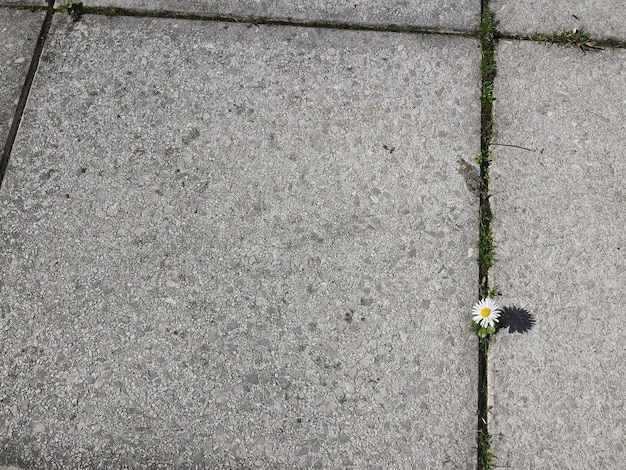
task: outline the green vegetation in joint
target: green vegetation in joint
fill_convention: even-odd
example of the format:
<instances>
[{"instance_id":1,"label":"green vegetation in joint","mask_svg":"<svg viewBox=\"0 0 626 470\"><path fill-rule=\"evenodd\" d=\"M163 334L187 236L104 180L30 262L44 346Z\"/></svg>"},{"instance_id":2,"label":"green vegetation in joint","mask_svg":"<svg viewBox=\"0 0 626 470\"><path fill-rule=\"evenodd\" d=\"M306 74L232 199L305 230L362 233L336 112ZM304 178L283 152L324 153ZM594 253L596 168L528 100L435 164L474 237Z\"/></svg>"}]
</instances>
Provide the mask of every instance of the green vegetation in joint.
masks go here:
<instances>
[{"instance_id":1,"label":"green vegetation in joint","mask_svg":"<svg viewBox=\"0 0 626 470\"><path fill-rule=\"evenodd\" d=\"M576 29L552 36L551 41L554 42L573 46L581 48L582 47L593 47L595 44L590 35L584 31L580 31Z\"/></svg>"},{"instance_id":2,"label":"green vegetation in joint","mask_svg":"<svg viewBox=\"0 0 626 470\"><path fill-rule=\"evenodd\" d=\"M494 98L493 91L494 93L494 86L492 81L491 83L487 83L482 86L481 89L481 100L484 101L488 101L493 102Z\"/></svg>"},{"instance_id":3,"label":"green vegetation in joint","mask_svg":"<svg viewBox=\"0 0 626 470\"><path fill-rule=\"evenodd\" d=\"M583 52L603 50L605 48L626 48L626 41L609 38L605 39L600 39L594 38L588 33L583 30L573 29L573 30L555 34L547 35L539 33L528 36L516 36L511 39L528 40L540 43L548 43L559 44L578 48Z\"/></svg>"},{"instance_id":4,"label":"green vegetation in joint","mask_svg":"<svg viewBox=\"0 0 626 470\"><path fill-rule=\"evenodd\" d=\"M75 6L74 2L71 0L65 0L59 7L59 11L65 13L69 14L74 10Z\"/></svg>"},{"instance_id":5,"label":"green vegetation in joint","mask_svg":"<svg viewBox=\"0 0 626 470\"><path fill-rule=\"evenodd\" d=\"M553 42L579 48L583 52L604 50L603 48L596 40L592 39L590 35L584 31L573 29L572 31L568 31L557 35L552 36L549 40Z\"/></svg>"},{"instance_id":6,"label":"green vegetation in joint","mask_svg":"<svg viewBox=\"0 0 626 470\"><path fill-rule=\"evenodd\" d=\"M497 292L497 288L489 288L489 272L495 260L489 185L489 173L492 156L490 146L494 137L493 120L494 85L496 74L496 66L495 55L497 43L497 22L493 13L489 8L489 0L482 0L482 12L479 33L482 54L481 69L481 133L480 152L476 160L480 167L480 202L478 252L479 278L479 290L480 298L492 297ZM489 433L487 412L488 400L487 377L487 359L490 335L496 332L495 325L482 328L475 324L476 332L479 338L479 378L478 407L477 466L478 470L492 470L494 457L491 448L491 438Z\"/></svg>"},{"instance_id":7,"label":"green vegetation in joint","mask_svg":"<svg viewBox=\"0 0 626 470\"><path fill-rule=\"evenodd\" d=\"M493 234L491 228L492 212L491 214L489 187L489 168L492 156L491 154L490 145L494 137L493 122L494 85L496 74L496 66L495 55L498 35L496 30L497 24L494 14L489 8L484 7L478 32L481 45L482 56L481 65L481 149L476 161L481 166L480 193L481 200L479 217L480 221L478 247L478 259L480 278L479 290L481 299L486 297L489 291L488 282L488 273L495 259L494 251Z\"/></svg>"},{"instance_id":8,"label":"green vegetation in joint","mask_svg":"<svg viewBox=\"0 0 626 470\"><path fill-rule=\"evenodd\" d=\"M480 279L479 290L481 298L489 297L493 297L494 289L489 287L489 283L488 276L491 268L495 261L495 249L494 238L492 230L492 214L488 198L481 206L479 217L480 217L478 247L478 256L477 260L479 267Z\"/></svg>"},{"instance_id":9,"label":"green vegetation in joint","mask_svg":"<svg viewBox=\"0 0 626 470\"><path fill-rule=\"evenodd\" d=\"M481 470L492 470L494 467L494 457L493 453L491 449L491 439L489 435L481 432L478 437L479 452L480 458L479 464L481 465Z\"/></svg>"},{"instance_id":10,"label":"green vegetation in joint","mask_svg":"<svg viewBox=\"0 0 626 470\"><path fill-rule=\"evenodd\" d=\"M498 34L498 38L520 41L531 41L543 44L544 43L558 44L575 47L585 52L592 50L602 50L606 48L626 48L626 41L613 38L603 38L605 39L594 38L589 34L583 30L573 29L573 30L560 33L550 34L537 33L530 35L516 35Z\"/></svg>"},{"instance_id":11,"label":"green vegetation in joint","mask_svg":"<svg viewBox=\"0 0 626 470\"><path fill-rule=\"evenodd\" d=\"M481 166L484 165L489 164L492 160L492 156L491 152L488 148L487 150L481 150L475 160L477 164Z\"/></svg>"},{"instance_id":12,"label":"green vegetation in joint","mask_svg":"<svg viewBox=\"0 0 626 470\"><path fill-rule=\"evenodd\" d=\"M494 298L501 295L501 294L497 286L496 287L495 285L490 288L488 293L488 297L493 299Z\"/></svg>"},{"instance_id":13,"label":"green vegetation in joint","mask_svg":"<svg viewBox=\"0 0 626 470\"><path fill-rule=\"evenodd\" d=\"M83 2L75 2L71 0L67 0L59 7L59 11L68 14L72 19L72 21L77 22L81 19L82 14L84 13L83 6Z\"/></svg>"},{"instance_id":14,"label":"green vegetation in joint","mask_svg":"<svg viewBox=\"0 0 626 470\"><path fill-rule=\"evenodd\" d=\"M478 262L483 274L482 284L486 281L486 275L492 266L495 259L493 235L490 225L491 219L491 213L489 210L487 215L484 213L488 211L482 210L482 217L479 230L478 253ZM487 290L487 286L483 285L483 290Z\"/></svg>"},{"instance_id":15,"label":"green vegetation in joint","mask_svg":"<svg viewBox=\"0 0 626 470\"><path fill-rule=\"evenodd\" d=\"M488 333L482 337L479 334L479 349L478 372L479 376L478 399L477 454L477 470L490 470L494 468L494 463L495 458L492 451L492 442L488 427L488 387L487 380L488 358L490 340Z\"/></svg>"},{"instance_id":16,"label":"green vegetation in joint","mask_svg":"<svg viewBox=\"0 0 626 470\"><path fill-rule=\"evenodd\" d=\"M527 39L529 39L536 42L543 43L549 40L548 39L545 35L544 35L540 33L535 33L537 34L534 34Z\"/></svg>"},{"instance_id":17,"label":"green vegetation in joint","mask_svg":"<svg viewBox=\"0 0 626 470\"><path fill-rule=\"evenodd\" d=\"M485 328L483 328L478 325L474 324L474 328L479 338L484 339L491 335L495 334L497 332L497 328L494 326L489 326Z\"/></svg>"},{"instance_id":18,"label":"green vegetation in joint","mask_svg":"<svg viewBox=\"0 0 626 470\"><path fill-rule=\"evenodd\" d=\"M481 122L483 131L481 148L485 151L492 137L492 115L494 96L494 83L496 72L495 52L497 43L496 32L497 22L493 14L490 10L486 9L482 16L479 32L482 52L481 72L482 76L481 96L482 108L482 115Z\"/></svg>"},{"instance_id":19,"label":"green vegetation in joint","mask_svg":"<svg viewBox=\"0 0 626 470\"><path fill-rule=\"evenodd\" d=\"M43 11L43 12L47 11L48 7L47 5L41 5L19 4L0 4L0 8L9 8L13 10L20 10L33 12L38 11Z\"/></svg>"},{"instance_id":20,"label":"green vegetation in joint","mask_svg":"<svg viewBox=\"0 0 626 470\"><path fill-rule=\"evenodd\" d=\"M482 15L479 30L480 39L484 39L489 37L494 38L496 30L498 23L493 12L487 8L486 8Z\"/></svg>"},{"instance_id":21,"label":"green vegetation in joint","mask_svg":"<svg viewBox=\"0 0 626 470\"><path fill-rule=\"evenodd\" d=\"M372 25L347 23L327 21L301 21L290 19L282 19L252 16L245 17L212 15L212 14L187 13L164 10L146 10L109 6L104 7L92 6L83 6L81 2L76 2L72 0L67 0L57 10L62 12L80 16L86 14L108 16L119 16L149 18L163 18L181 20L210 21L256 25L293 26L317 28L365 31L387 32L429 35L452 35L462 37L471 37L475 35L462 32L448 32L436 29L430 29L410 26L388 25Z\"/></svg>"}]
</instances>

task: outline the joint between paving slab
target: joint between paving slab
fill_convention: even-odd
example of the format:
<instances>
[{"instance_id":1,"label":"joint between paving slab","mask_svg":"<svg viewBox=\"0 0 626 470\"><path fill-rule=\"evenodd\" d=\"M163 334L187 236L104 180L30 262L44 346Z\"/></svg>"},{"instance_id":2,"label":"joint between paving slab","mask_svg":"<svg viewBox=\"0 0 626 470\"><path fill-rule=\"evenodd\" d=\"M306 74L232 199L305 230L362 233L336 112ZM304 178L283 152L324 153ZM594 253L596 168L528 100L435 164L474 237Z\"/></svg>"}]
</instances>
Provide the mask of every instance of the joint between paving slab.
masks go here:
<instances>
[{"instance_id":1,"label":"joint between paving slab","mask_svg":"<svg viewBox=\"0 0 626 470\"><path fill-rule=\"evenodd\" d=\"M584 52L589 51L597 51L603 49L626 49L626 41L615 38L595 38L591 36L583 30L574 30L559 33L545 34L537 33L530 35L516 35L497 33L495 38L500 39L519 41L529 41L544 44L555 44L575 47Z\"/></svg>"},{"instance_id":2,"label":"joint between paving slab","mask_svg":"<svg viewBox=\"0 0 626 470\"><path fill-rule=\"evenodd\" d=\"M0 187L1 187L8 164L10 156L21 121L34 77L38 67L41 55L50 27L54 13L54 0L48 0L48 5L46 9L46 15L39 34L24 83L22 87L21 91L8 134L0 161Z\"/></svg>"},{"instance_id":3,"label":"joint between paving slab","mask_svg":"<svg viewBox=\"0 0 626 470\"><path fill-rule=\"evenodd\" d=\"M87 14L105 16L120 16L146 18L173 19L185 20L208 21L254 25L279 26L287 26L358 31L380 32L414 34L435 35L448 35L462 37L476 37L473 32L454 30L445 30L406 25L389 24L385 25L364 24L323 20L301 20L290 18L275 18L259 16L246 16L188 13L164 10L160 11L122 8L118 7L81 7L81 14Z\"/></svg>"},{"instance_id":4,"label":"joint between paving slab","mask_svg":"<svg viewBox=\"0 0 626 470\"><path fill-rule=\"evenodd\" d=\"M493 128L493 120L494 82L496 74L495 51L498 39L494 15L489 6L489 0L481 0L481 21L479 31L482 55L481 64L481 135L480 152L476 162L480 165L480 189L478 258L479 270L479 299L484 299L494 293L494 288L490 288L489 272L494 260L494 250L492 228L492 213L490 200L489 171L491 159L491 145L494 133ZM478 359L478 384L477 391L478 395L477 442L477 470L485 470L493 468L493 458L488 422L489 397L488 382L488 357L490 336L479 338Z\"/></svg>"},{"instance_id":5,"label":"joint between paving slab","mask_svg":"<svg viewBox=\"0 0 626 470\"><path fill-rule=\"evenodd\" d=\"M5 5L0 3L0 7L3 9L18 10L35 12L33 11L48 11L49 6L36 5L14 4L9 4Z\"/></svg>"}]
</instances>

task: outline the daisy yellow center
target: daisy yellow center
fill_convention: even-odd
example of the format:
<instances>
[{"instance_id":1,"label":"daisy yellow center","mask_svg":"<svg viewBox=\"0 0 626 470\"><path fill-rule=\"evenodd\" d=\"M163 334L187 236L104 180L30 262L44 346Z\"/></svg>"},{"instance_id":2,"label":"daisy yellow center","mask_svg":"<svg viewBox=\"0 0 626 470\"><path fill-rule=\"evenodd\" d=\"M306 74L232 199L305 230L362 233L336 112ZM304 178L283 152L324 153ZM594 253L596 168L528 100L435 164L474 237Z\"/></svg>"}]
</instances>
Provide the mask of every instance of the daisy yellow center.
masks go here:
<instances>
[{"instance_id":1,"label":"daisy yellow center","mask_svg":"<svg viewBox=\"0 0 626 470\"><path fill-rule=\"evenodd\" d=\"M489 308L486 307L481 309L480 314L483 318L487 318L490 314L491 312L490 308Z\"/></svg>"}]
</instances>

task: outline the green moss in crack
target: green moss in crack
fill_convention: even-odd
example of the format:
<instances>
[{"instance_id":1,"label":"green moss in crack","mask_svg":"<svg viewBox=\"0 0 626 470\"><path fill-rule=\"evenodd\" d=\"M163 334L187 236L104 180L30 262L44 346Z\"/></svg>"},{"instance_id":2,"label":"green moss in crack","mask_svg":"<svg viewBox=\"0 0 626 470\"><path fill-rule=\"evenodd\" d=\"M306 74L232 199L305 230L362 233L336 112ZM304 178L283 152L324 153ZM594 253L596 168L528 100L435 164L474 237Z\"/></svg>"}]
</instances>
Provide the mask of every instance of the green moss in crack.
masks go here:
<instances>
[{"instance_id":1,"label":"green moss in crack","mask_svg":"<svg viewBox=\"0 0 626 470\"><path fill-rule=\"evenodd\" d=\"M478 443L480 451L479 464L481 466L481 470L492 470L494 467L494 460L495 458L493 454L492 449L491 437L486 433L480 432L478 438Z\"/></svg>"},{"instance_id":2,"label":"green moss in crack","mask_svg":"<svg viewBox=\"0 0 626 470\"><path fill-rule=\"evenodd\" d=\"M475 160L478 165L481 166L486 165L490 163L492 159L492 155L490 150L488 149L482 151L481 150Z\"/></svg>"},{"instance_id":3,"label":"green moss in crack","mask_svg":"<svg viewBox=\"0 0 626 470\"><path fill-rule=\"evenodd\" d=\"M492 229L492 214L490 205L488 195L484 193L487 189L481 184L481 195L482 203L480 207L479 222L478 255L477 261L479 266L480 280L479 290L481 298L487 297L489 293L489 285L488 274L495 260L495 247Z\"/></svg>"},{"instance_id":4,"label":"green moss in crack","mask_svg":"<svg viewBox=\"0 0 626 470\"><path fill-rule=\"evenodd\" d=\"M483 220L480 225L478 246L479 252L478 262L482 268L486 271L490 269L495 259L493 235L489 227Z\"/></svg>"},{"instance_id":5,"label":"green moss in crack","mask_svg":"<svg viewBox=\"0 0 626 470\"><path fill-rule=\"evenodd\" d=\"M494 95L494 82L496 74L496 69L495 54L497 41L496 32L497 22L492 11L486 9L482 15L479 32L479 36L481 43L482 56L481 67L482 80L481 91L481 102L482 106L481 121L482 128L481 149L485 153L492 138L493 128L492 118Z\"/></svg>"},{"instance_id":6,"label":"green moss in crack","mask_svg":"<svg viewBox=\"0 0 626 470\"><path fill-rule=\"evenodd\" d=\"M484 4L479 31L479 37L481 44L482 55L481 66L481 149L476 161L481 166L480 189L480 201L478 254L479 274L479 289L481 298L486 297L489 291L488 282L488 273L495 259L493 237L491 226L492 216L490 202L489 179L489 170L491 159L490 145L494 137L493 122L494 85L496 74L496 67L495 54L497 42L497 22L493 12Z\"/></svg>"}]
</instances>

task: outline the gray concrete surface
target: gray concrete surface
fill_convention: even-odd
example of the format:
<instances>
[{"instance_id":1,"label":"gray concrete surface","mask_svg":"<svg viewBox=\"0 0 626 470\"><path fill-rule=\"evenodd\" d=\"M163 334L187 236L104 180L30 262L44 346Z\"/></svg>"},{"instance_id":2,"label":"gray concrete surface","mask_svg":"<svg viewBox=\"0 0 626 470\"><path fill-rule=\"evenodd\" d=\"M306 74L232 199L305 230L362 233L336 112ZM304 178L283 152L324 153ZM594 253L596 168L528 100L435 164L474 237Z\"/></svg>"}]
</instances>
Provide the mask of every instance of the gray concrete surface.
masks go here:
<instances>
[{"instance_id":1,"label":"gray concrete surface","mask_svg":"<svg viewBox=\"0 0 626 470\"><path fill-rule=\"evenodd\" d=\"M5 6L17 6L22 5L31 6L31 5L35 6L39 6L46 7L48 2L45 0L0 0L0 6L4 5Z\"/></svg>"},{"instance_id":2,"label":"gray concrete surface","mask_svg":"<svg viewBox=\"0 0 626 470\"><path fill-rule=\"evenodd\" d=\"M242 17L257 16L267 18L296 20L341 22L371 25L387 25L410 26L430 29L471 31L476 29L480 22L480 2L469 0L454 1L450 0L437 1L431 0L389 0L382 2L375 0L331 0L313 1L273 0L258 0L251 2L212 0L82 0L85 6L113 6L146 10L163 10L179 12ZM57 6L63 2L56 0Z\"/></svg>"},{"instance_id":3,"label":"gray concrete surface","mask_svg":"<svg viewBox=\"0 0 626 470\"><path fill-rule=\"evenodd\" d=\"M612 38L626 41L626 0L579 0L575 2L564 0L551 0L538 2L533 0L493 0L491 5L499 24L498 29L509 34L527 34L541 33L545 34L560 33L574 29L583 30L598 38Z\"/></svg>"},{"instance_id":4,"label":"gray concrete surface","mask_svg":"<svg viewBox=\"0 0 626 470\"><path fill-rule=\"evenodd\" d=\"M468 308L476 298L476 200L458 170L457 158L475 156L479 147L479 50L474 39L132 18L85 17L77 23L56 15L0 194L3 269L0 385L0 464L40 468L471 468L475 467L476 337L468 327Z\"/></svg>"},{"instance_id":5,"label":"gray concrete surface","mask_svg":"<svg viewBox=\"0 0 626 470\"><path fill-rule=\"evenodd\" d=\"M0 149L3 149L14 115L23 83L29 68L32 56L43 21L45 13L0 8L0 66L2 70L0 77Z\"/></svg>"},{"instance_id":6,"label":"gray concrete surface","mask_svg":"<svg viewBox=\"0 0 626 470\"><path fill-rule=\"evenodd\" d=\"M506 295L502 302L527 308L536 315L537 325L526 335L497 335L491 349L492 428L498 465L516 469L566 468L571 469L625 469L626 381L626 340L623 327L626 314L626 161L623 154L626 142L626 51L616 50L583 54L574 48L502 41L497 53L498 73L495 90L497 143L522 146L531 150L495 146L492 166L497 259L493 272L495 282Z\"/></svg>"}]
</instances>

